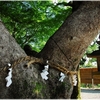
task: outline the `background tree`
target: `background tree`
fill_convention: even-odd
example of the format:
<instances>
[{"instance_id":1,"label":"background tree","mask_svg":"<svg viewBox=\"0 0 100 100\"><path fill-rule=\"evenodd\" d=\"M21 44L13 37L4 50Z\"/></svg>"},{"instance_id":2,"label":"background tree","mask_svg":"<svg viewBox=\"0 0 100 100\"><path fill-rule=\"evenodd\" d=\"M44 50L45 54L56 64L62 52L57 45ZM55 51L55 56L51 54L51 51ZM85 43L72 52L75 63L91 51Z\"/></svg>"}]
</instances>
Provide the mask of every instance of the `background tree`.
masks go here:
<instances>
[{"instance_id":1,"label":"background tree","mask_svg":"<svg viewBox=\"0 0 100 100\"><path fill-rule=\"evenodd\" d=\"M66 68L70 71L76 71L78 67L78 65L86 49L99 32L100 24L99 19L100 21L100 14L99 16L100 11L99 6L100 6L99 2L82 2L79 8L72 13L64 22L61 26L55 33L55 34L51 36L43 49L38 53L38 57L43 59L44 61L48 60L54 64L62 66ZM28 68L23 67L26 62L25 60L24 62L22 62L18 65L14 66L13 70L13 74L12 81L13 79L13 84L8 88L5 87L6 81L4 80L7 75L7 72L3 70L4 71L0 71L0 82L1 86L0 95L1 98L71 98L72 91L73 89L73 83L72 85L71 77L67 75L63 82L58 82L60 71L54 70L51 65L49 72L49 78L46 82L41 78L40 73L42 71L43 67L42 65L36 64ZM1 53L0 58L1 70L8 62L12 62L21 57L25 57L26 55L18 45L5 28L1 22L0 23L0 51ZM4 93L3 95L1 94Z\"/></svg>"}]
</instances>

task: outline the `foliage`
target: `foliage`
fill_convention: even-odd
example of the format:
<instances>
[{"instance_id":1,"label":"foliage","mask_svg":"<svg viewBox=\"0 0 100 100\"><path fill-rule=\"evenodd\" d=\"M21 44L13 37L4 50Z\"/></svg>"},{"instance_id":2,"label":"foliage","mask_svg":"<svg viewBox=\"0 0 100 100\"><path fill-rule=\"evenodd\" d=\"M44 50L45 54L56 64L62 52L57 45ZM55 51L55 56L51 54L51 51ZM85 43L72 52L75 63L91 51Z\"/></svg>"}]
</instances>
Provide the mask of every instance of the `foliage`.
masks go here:
<instances>
[{"instance_id":1,"label":"foliage","mask_svg":"<svg viewBox=\"0 0 100 100\"><path fill-rule=\"evenodd\" d=\"M98 50L98 46L100 46L95 42L98 40L99 34L92 42L88 47L87 50L86 50L84 55L80 62L80 67L97 67L97 65L96 58L88 58L86 54L90 54L94 51Z\"/></svg>"},{"instance_id":2,"label":"foliage","mask_svg":"<svg viewBox=\"0 0 100 100\"><path fill-rule=\"evenodd\" d=\"M100 88L100 84L89 84L91 83L86 84L82 83L81 86L83 88L98 88L99 89Z\"/></svg>"},{"instance_id":3,"label":"foliage","mask_svg":"<svg viewBox=\"0 0 100 100\"><path fill-rule=\"evenodd\" d=\"M23 48L25 44L30 44L34 50L38 52L42 49L46 42L49 39L50 35L51 37L60 26L68 15L72 14L71 13L72 8L68 6L60 5L56 5L49 1L9 1L3 2L5 1L0 1L0 16L2 20L11 34L16 40L20 45Z\"/></svg>"}]
</instances>

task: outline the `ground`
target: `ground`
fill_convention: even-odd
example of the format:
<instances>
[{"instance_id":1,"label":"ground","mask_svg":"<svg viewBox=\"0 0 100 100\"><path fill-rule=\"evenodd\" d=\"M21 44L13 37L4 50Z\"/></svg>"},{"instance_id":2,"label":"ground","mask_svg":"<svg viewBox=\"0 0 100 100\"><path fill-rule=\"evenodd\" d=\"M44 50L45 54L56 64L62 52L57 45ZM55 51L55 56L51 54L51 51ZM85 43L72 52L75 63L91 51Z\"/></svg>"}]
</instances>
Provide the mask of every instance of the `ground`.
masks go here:
<instances>
[{"instance_id":1,"label":"ground","mask_svg":"<svg viewBox=\"0 0 100 100\"><path fill-rule=\"evenodd\" d=\"M85 88L81 88L81 99L100 99L100 89L91 89L87 88L89 89Z\"/></svg>"}]
</instances>

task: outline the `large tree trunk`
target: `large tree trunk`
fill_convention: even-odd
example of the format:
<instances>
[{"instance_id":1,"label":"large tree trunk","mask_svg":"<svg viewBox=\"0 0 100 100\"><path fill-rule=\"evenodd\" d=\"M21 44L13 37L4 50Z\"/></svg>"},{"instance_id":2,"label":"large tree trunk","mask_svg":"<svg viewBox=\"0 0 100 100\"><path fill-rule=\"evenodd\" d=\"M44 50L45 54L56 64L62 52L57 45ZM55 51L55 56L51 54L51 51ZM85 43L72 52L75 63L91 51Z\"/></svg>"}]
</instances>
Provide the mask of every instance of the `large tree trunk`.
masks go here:
<instances>
[{"instance_id":1,"label":"large tree trunk","mask_svg":"<svg viewBox=\"0 0 100 100\"><path fill-rule=\"evenodd\" d=\"M83 55L86 49L93 39L95 38L99 31L100 27L100 2L83 2L79 8L73 14L69 16L64 23L48 41L44 48L43 49L38 55L38 57L42 58L45 60L49 60L49 61L64 67L68 69L70 71L74 71L76 70L81 58ZM13 67L12 80L13 81L10 87L5 87L6 83L5 78L7 76L8 72L5 70L0 71L0 98L66 98L70 98L73 90L73 85L71 81L71 77L70 77L66 75L66 77L63 82L59 82L59 77L60 71L56 70L51 67L50 66L49 73L49 79L46 81L41 78L40 73L42 72L43 66L38 64L30 65L32 66L28 68L22 67L28 62L26 61L25 61ZM16 42L10 35L2 23L1 21L0 23L0 61L1 67L0 65L0 70L6 66L7 66L7 63L10 63L22 57L25 57L26 55Z\"/></svg>"}]
</instances>

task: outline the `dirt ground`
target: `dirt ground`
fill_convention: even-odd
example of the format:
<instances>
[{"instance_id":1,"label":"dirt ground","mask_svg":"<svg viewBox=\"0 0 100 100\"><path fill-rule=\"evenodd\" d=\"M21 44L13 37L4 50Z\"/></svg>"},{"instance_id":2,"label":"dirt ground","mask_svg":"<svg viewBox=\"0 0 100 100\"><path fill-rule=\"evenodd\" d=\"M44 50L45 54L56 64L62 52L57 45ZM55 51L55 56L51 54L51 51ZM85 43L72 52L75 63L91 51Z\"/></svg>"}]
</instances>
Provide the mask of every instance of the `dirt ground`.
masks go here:
<instances>
[{"instance_id":1,"label":"dirt ground","mask_svg":"<svg viewBox=\"0 0 100 100\"><path fill-rule=\"evenodd\" d=\"M100 89L89 89L81 88L81 99L86 99L84 100L89 99L99 99L100 100Z\"/></svg>"}]
</instances>

